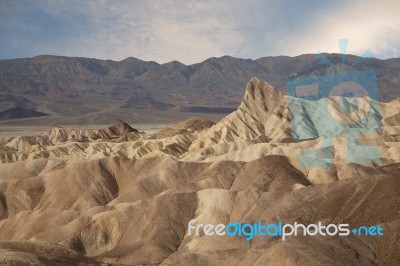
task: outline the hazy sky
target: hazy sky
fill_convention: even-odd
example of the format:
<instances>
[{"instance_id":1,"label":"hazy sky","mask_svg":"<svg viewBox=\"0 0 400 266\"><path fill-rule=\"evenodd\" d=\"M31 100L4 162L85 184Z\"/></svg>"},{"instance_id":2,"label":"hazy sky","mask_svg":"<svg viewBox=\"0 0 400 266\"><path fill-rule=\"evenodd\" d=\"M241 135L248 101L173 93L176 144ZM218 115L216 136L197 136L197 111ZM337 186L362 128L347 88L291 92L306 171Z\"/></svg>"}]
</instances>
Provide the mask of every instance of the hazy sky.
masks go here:
<instances>
[{"instance_id":1,"label":"hazy sky","mask_svg":"<svg viewBox=\"0 0 400 266\"><path fill-rule=\"evenodd\" d=\"M0 0L0 58L28 57L43 54L90 57L104 59L121 60L130 56L162 63L175 60L188 64L202 61L209 57L227 55L244 58L256 58L274 55L288 55L292 56L307 53L330 52L339 52L338 39L348 39L348 53L360 55L367 49L371 50L374 57L383 58L400 57L400 0L377 0L327 1L312 0L304 1L252 0L248 1L232 0L206 0L198 1L170 0L162 1L150 0L114 1L76 0L55 1L47 0Z\"/></svg>"}]
</instances>

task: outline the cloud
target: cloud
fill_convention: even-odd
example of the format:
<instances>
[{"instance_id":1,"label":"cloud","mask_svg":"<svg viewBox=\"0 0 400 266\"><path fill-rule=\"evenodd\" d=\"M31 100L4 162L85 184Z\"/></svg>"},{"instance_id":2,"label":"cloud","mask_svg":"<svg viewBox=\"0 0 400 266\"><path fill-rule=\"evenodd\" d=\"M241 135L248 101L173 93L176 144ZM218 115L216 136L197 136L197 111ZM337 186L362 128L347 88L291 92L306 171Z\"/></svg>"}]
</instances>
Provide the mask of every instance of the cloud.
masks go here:
<instances>
[{"instance_id":1,"label":"cloud","mask_svg":"<svg viewBox=\"0 0 400 266\"><path fill-rule=\"evenodd\" d=\"M316 51L339 52L339 48L337 45L337 39L349 39L348 53L362 55L366 50L370 49L375 57L381 58L400 57L400 51L399 41L400 33L400 21L398 17L398 10L400 10L400 2L396 1L365 1L358 0L352 1L351 5L341 4L327 10L321 10L316 16L312 17L313 20L299 32L290 34L291 37L289 42L282 46L282 50L286 50L288 54L315 53Z\"/></svg>"},{"instance_id":2,"label":"cloud","mask_svg":"<svg viewBox=\"0 0 400 266\"><path fill-rule=\"evenodd\" d=\"M95 50L103 54L109 54L121 59L129 55L138 57L147 60L156 60L160 62L165 62L177 59L186 63L197 62L212 56L220 56L236 50L242 45L245 40L235 28L234 24L218 12L208 2L190 1L183 4L179 1L147 1L134 4L130 2L117 2L120 4L109 9L107 2L93 4L90 9L92 20L92 27L94 32L88 42L98 41Z\"/></svg>"},{"instance_id":3,"label":"cloud","mask_svg":"<svg viewBox=\"0 0 400 266\"><path fill-rule=\"evenodd\" d=\"M279 0L223 1L197 0L181 1L176 0L156 1L95 1L91 0L83 1L72 0L66 1L32 1L20 0L10 1L0 0L0 30L2 34L0 45L0 58L7 58L45 54L54 54L70 56L79 56L118 60L131 56L146 60L152 60L164 63L175 59L188 64L198 62L213 56L228 55L245 58L256 58L272 55L297 55L305 53L328 52L338 52L337 39L344 38L349 39L349 53L361 54L369 47L380 58L399 56L399 21L396 13L400 6L396 1L298 1Z\"/></svg>"}]
</instances>

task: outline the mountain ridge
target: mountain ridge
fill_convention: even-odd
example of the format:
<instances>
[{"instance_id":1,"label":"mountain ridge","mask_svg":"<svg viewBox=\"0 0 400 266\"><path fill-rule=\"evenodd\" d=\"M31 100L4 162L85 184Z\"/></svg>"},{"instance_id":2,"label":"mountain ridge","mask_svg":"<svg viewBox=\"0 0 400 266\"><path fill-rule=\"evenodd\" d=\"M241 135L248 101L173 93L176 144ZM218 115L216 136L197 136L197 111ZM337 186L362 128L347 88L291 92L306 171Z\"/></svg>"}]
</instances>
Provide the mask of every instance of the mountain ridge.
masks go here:
<instances>
[{"instance_id":1,"label":"mountain ridge","mask_svg":"<svg viewBox=\"0 0 400 266\"><path fill-rule=\"evenodd\" d=\"M58 116L60 120L68 120L64 110L73 108L82 114L75 119L85 116L94 117L99 113L105 114L112 119L105 119L104 123L110 123L117 119L113 114L123 112L127 115L131 112L151 110L157 112L180 112L184 116L189 117L196 113L205 113L212 112L216 114L225 108L237 108L243 96L242 88L246 85L246 81L255 76L267 81L279 91L286 92L286 79L314 75L324 75L335 72L371 69L376 72L380 101L386 102L400 97L400 58L382 60L374 58L367 58L356 67L352 66L360 57L347 55L347 60L343 65L340 54L323 54L335 64L334 68L319 61L315 55L307 54L295 57L282 56L272 57L263 57L255 60L236 58L228 56L210 58L199 63L188 65L176 61L160 64L153 61L145 61L132 57L118 61L71 57L41 56L30 58L0 60L0 106L14 106L50 114L51 119ZM25 97L29 101L2 104L2 100L11 96ZM62 100L63 104L58 106L51 103ZM186 116L186 112L192 113Z\"/></svg>"}]
</instances>

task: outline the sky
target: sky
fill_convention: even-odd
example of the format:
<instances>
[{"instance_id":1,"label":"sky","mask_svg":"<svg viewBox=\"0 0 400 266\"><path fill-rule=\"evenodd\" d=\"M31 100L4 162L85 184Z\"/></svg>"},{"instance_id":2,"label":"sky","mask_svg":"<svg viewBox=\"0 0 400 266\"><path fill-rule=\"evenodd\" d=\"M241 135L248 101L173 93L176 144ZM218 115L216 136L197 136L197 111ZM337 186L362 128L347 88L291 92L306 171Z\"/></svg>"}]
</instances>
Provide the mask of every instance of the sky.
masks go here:
<instances>
[{"instance_id":1,"label":"sky","mask_svg":"<svg viewBox=\"0 0 400 266\"><path fill-rule=\"evenodd\" d=\"M348 39L347 53L361 55L368 49L372 52L372 56L383 59L400 57L400 1L396 0L338 0L334 1L304 0L248 0L244 1L234 0L187 0L129 0L0 0L0 59L31 57L38 55L52 55L73 56L117 60L122 60L128 57L135 57L143 60L164 63L175 60L188 64L198 63L208 58L227 55L235 57L256 59L261 57L282 55L295 56L300 54L326 52L339 53L338 39Z\"/></svg>"}]
</instances>

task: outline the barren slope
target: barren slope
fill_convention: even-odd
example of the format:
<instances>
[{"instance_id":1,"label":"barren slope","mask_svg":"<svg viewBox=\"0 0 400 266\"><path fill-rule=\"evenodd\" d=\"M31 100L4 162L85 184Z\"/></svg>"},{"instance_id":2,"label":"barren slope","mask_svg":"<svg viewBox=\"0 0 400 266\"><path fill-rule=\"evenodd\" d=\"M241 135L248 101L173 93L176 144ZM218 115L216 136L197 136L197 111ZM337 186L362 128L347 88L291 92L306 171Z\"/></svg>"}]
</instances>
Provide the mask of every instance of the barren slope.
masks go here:
<instances>
[{"instance_id":1,"label":"barren slope","mask_svg":"<svg viewBox=\"0 0 400 266\"><path fill-rule=\"evenodd\" d=\"M97 262L133 265L354 265L400 264L400 144L400 111L399 100L380 105L379 127L372 127L366 132L358 132L353 157L364 158L366 145L375 147L380 153L380 158L369 157L372 162L360 163L352 162L346 150L348 139L355 134L344 127L319 124L321 108L332 98L313 102L298 100L297 104L302 107L301 124L289 115L288 98L263 81L253 78L247 85L245 95L238 109L215 124L200 118L189 119L152 135L138 132L121 121L111 127L101 130L80 130L53 128L47 134L12 138L1 145L0 154L0 259L7 262L48 263L80 262L84 265ZM355 236L303 236L291 237L284 241L277 237L256 236L249 242L244 237L216 236L187 236L188 222L193 219L199 224L274 222L293 223L349 223L351 228L362 226L379 225L384 228L384 236L371 237ZM306 140L298 140L292 135L294 126L302 126ZM303 162L316 162L326 167L307 167ZM303 156L305 151L319 149L322 153ZM337 134L341 136L328 143L322 139Z\"/></svg>"}]
</instances>

